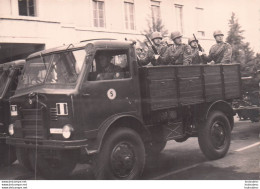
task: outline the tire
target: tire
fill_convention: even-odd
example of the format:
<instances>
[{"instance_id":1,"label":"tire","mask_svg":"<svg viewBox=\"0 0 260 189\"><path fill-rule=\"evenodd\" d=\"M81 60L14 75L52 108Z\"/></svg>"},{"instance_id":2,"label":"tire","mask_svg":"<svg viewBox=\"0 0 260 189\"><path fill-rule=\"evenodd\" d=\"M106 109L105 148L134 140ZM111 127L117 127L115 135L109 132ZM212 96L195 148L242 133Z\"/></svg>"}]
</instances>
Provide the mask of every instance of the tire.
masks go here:
<instances>
[{"instance_id":1,"label":"tire","mask_svg":"<svg viewBox=\"0 0 260 189\"><path fill-rule=\"evenodd\" d=\"M77 163L77 152L68 150L58 151L53 152L58 155L53 156L51 155L53 151L51 152L47 150L41 150L43 151L38 151L37 160L37 169L38 169L41 176L48 179L64 179L68 177L71 173L75 167Z\"/></svg>"},{"instance_id":2,"label":"tire","mask_svg":"<svg viewBox=\"0 0 260 189\"><path fill-rule=\"evenodd\" d=\"M160 153L165 147L167 143L167 141L154 141L151 143L147 144L146 149L145 147L146 153L146 154L151 155L155 155Z\"/></svg>"},{"instance_id":3,"label":"tire","mask_svg":"<svg viewBox=\"0 0 260 189\"><path fill-rule=\"evenodd\" d=\"M225 156L229 149L231 138L231 131L230 124L228 119L222 112L218 111L212 111L206 121L203 123L199 129L199 133L198 137L199 145L201 150L208 159L213 160L221 158Z\"/></svg>"},{"instance_id":4,"label":"tire","mask_svg":"<svg viewBox=\"0 0 260 189\"><path fill-rule=\"evenodd\" d=\"M16 155L19 162L19 164L20 164L25 168L30 171L34 171L34 167L33 169L32 165L30 161L29 154L30 153L29 149L23 148L16 148Z\"/></svg>"},{"instance_id":5,"label":"tire","mask_svg":"<svg viewBox=\"0 0 260 189\"><path fill-rule=\"evenodd\" d=\"M5 143L0 143L0 152L1 150L0 157L0 165L3 166L8 166L15 162L17 158L16 159L16 155L15 148L12 146L8 145Z\"/></svg>"},{"instance_id":6,"label":"tire","mask_svg":"<svg viewBox=\"0 0 260 189\"><path fill-rule=\"evenodd\" d=\"M141 174L142 174L145 163L145 150L143 142L138 133L131 129L127 128L121 128L112 131L104 140L99 153L95 159L93 164L94 172L96 179L100 180L115 179L113 180L120 179L124 180L129 179L138 179Z\"/></svg>"}]
</instances>

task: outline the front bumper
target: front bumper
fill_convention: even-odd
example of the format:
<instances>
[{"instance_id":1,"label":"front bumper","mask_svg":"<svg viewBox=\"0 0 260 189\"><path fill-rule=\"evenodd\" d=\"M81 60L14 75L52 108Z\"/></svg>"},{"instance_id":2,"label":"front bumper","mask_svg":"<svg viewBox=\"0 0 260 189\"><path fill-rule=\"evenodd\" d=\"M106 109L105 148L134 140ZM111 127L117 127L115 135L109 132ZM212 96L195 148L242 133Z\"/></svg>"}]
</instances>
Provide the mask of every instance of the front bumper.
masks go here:
<instances>
[{"instance_id":1,"label":"front bumper","mask_svg":"<svg viewBox=\"0 0 260 189\"><path fill-rule=\"evenodd\" d=\"M49 149L61 149L84 149L87 151L88 144L88 140L87 139L79 140L65 141L55 140L51 140L33 139L26 139L10 137L6 137L6 143L12 145L16 147L32 148Z\"/></svg>"}]
</instances>

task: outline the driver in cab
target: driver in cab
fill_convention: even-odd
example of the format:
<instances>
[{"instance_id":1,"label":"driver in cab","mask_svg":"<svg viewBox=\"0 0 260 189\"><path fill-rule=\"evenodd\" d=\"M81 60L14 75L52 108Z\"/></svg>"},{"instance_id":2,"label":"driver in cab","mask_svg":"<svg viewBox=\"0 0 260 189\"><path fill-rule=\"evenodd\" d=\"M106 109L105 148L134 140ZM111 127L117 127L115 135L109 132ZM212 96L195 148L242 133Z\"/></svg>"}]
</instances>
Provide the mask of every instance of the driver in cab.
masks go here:
<instances>
[{"instance_id":1,"label":"driver in cab","mask_svg":"<svg viewBox=\"0 0 260 189\"><path fill-rule=\"evenodd\" d=\"M95 60L97 64L98 75L97 76L96 80L102 80L119 79L124 78L122 68L119 66L115 65L112 63L111 62L113 58L108 52L103 52L101 51L100 53L99 51L95 57Z\"/></svg>"}]
</instances>

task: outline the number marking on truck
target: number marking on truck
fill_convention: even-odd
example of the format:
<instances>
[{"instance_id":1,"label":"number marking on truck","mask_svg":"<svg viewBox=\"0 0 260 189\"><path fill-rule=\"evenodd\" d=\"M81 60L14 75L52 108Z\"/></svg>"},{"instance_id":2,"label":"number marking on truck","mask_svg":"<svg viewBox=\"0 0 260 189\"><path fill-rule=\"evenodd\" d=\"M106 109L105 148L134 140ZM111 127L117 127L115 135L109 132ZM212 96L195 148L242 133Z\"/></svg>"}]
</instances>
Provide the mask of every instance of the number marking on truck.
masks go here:
<instances>
[{"instance_id":1,"label":"number marking on truck","mask_svg":"<svg viewBox=\"0 0 260 189\"><path fill-rule=\"evenodd\" d=\"M116 97L116 91L114 89L110 89L107 91L107 95L110 100L114 100Z\"/></svg>"}]
</instances>

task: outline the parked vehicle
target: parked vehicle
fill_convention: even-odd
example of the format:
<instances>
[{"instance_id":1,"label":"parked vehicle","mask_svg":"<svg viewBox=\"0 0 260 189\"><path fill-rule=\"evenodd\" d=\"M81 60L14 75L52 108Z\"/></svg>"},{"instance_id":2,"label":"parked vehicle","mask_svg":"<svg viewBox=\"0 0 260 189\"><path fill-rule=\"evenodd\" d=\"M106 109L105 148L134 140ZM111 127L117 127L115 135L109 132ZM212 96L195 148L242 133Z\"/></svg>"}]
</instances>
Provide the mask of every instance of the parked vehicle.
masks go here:
<instances>
[{"instance_id":1,"label":"parked vehicle","mask_svg":"<svg viewBox=\"0 0 260 189\"><path fill-rule=\"evenodd\" d=\"M16 60L18 61L14 61L6 63L0 65L0 138L1 136L0 143L0 165L3 166L9 165L13 163L16 159L15 151L13 146L7 145L6 142L5 138L9 135L8 128L10 121L9 97L13 95L17 86L18 80L18 78L25 63L25 60Z\"/></svg>"},{"instance_id":2,"label":"parked vehicle","mask_svg":"<svg viewBox=\"0 0 260 189\"><path fill-rule=\"evenodd\" d=\"M160 153L170 139L181 143L191 137L198 137L199 144L202 151L207 158L212 160L224 157L228 151L230 144L234 112L231 106L232 100L241 97L240 64L218 65L162 66L152 67L138 67L138 62L134 42L111 40L89 40L80 43L34 53L28 57L23 76L19 81L15 95L10 99L12 120L9 128L10 136L7 143L16 147L19 162L30 170L37 170L46 178L60 178L68 176L78 162L91 162L97 179L136 179L141 175L145 164L146 155ZM104 68L104 59L108 60L109 67Z\"/></svg>"}]
</instances>

